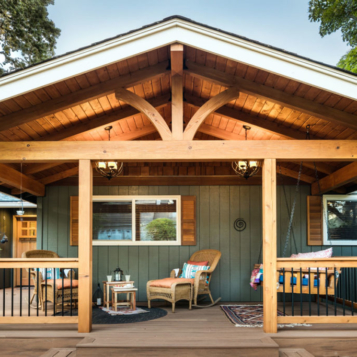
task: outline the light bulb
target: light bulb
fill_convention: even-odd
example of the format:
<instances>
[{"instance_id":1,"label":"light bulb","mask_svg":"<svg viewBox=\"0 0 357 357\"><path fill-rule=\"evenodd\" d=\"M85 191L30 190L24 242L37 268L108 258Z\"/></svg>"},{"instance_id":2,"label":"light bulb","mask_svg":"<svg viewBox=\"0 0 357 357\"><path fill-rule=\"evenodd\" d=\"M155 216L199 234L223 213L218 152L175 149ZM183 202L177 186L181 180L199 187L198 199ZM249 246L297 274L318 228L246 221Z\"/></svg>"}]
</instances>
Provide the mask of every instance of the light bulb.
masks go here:
<instances>
[{"instance_id":1,"label":"light bulb","mask_svg":"<svg viewBox=\"0 0 357 357\"><path fill-rule=\"evenodd\" d=\"M245 161L239 161L239 168L242 169L246 169L246 167L247 165Z\"/></svg>"},{"instance_id":2,"label":"light bulb","mask_svg":"<svg viewBox=\"0 0 357 357\"><path fill-rule=\"evenodd\" d=\"M98 168L101 169L105 169L106 167L106 163L104 162L99 162L98 164Z\"/></svg>"},{"instance_id":3,"label":"light bulb","mask_svg":"<svg viewBox=\"0 0 357 357\"><path fill-rule=\"evenodd\" d=\"M115 162L108 162L108 166L111 170L112 169L116 170L117 168L117 163Z\"/></svg>"},{"instance_id":4,"label":"light bulb","mask_svg":"<svg viewBox=\"0 0 357 357\"><path fill-rule=\"evenodd\" d=\"M250 161L249 164L251 168L255 168L259 165L257 165L257 161Z\"/></svg>"}]
</instances>

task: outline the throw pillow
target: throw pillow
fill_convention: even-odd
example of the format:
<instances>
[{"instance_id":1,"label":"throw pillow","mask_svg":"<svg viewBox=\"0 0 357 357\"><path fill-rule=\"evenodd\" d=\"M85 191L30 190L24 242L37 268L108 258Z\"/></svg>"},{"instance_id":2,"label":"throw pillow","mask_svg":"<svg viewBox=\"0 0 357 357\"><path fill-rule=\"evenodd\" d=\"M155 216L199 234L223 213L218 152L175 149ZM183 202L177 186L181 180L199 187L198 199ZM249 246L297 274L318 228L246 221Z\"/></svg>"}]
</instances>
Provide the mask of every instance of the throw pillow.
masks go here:
<instances>
[{"instance_id":1,"label":"throw pillow","mask_svg":"<svg viewBox=\"0 0 357 357\"><path fill-rule=\"evenodd\" d=\"M184 278L191 279L195 278L195 275L197 271L205 271L210 269L210 266L205 266L193 265L185 263L184 264L183 269L180 278Z\"/></svg>"},{"instance_id":2,"label":"throw pillow","mask_svg":"<svg viewBox=\"0 0 357 357\"><path fill-rule=\"evenodd\" d=\"M201 266L208 266L209 264L209 262L207 261L203 261L199 262L191 261L189 260L187 263L187 264Z\"/></svg>"}]
</instances>

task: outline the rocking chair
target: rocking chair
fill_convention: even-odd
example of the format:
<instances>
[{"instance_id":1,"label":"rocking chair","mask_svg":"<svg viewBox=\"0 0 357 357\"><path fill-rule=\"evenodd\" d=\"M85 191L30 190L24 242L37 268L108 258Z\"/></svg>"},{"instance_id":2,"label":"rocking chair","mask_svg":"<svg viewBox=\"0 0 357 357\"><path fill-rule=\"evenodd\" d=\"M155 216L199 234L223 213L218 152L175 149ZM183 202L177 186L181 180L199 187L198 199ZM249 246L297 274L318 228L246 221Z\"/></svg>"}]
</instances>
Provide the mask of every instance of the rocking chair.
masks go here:
<instances>
[{"instance_id":1,"label":"rocking chair","mask_svg":"<svg viewBox=\"0 0 357 357\"><path fill-rule=\"evenodd\" d=\"M188 300L191 308L191 301L193 300L193 304L192 306L202 308L211 307L221 300L221 297L214 301L209 288L211 277L221 257L221 252L217 250L208 249L198 251L192 254L190 261L195 262L208 261L209 270L197 271L194 279L187 279L179 278L182 272L181 268L176 276L174 269L171 273L169 279L154 280L147 283L147 291L148 305L150 309L152 299L163 299L172 303L173 307L173 313L175 310L175 302L182 299ZM209 295L212 304L206 305L198 305L197 300L199 295ZM191 286L191 289L185 289L184 286Z\"/></svg>"}]
</instances>

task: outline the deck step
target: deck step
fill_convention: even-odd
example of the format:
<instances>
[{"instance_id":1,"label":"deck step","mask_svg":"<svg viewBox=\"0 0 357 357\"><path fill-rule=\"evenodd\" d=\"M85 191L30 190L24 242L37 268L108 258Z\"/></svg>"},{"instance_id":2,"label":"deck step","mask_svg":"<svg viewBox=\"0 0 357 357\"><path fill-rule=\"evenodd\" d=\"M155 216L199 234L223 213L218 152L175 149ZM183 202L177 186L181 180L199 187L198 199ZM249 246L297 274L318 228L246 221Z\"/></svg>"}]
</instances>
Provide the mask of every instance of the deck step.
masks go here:
<instances>
[{"instance_id":1,"label":"deck step","mask_svg":"<svg viewBox=\"0 0 357 357\"><path fill-rule=\"evenodd\" d=\"M302 348L282 348L280 349L279 350L279 357L315 357L311 353L306 350Z\"/></svg>"},{"instance_id":2,"label":"deck step","mask_svg":"<svg viewBox=\"0 0 357 357\"><path fill-rule=\"evenodd\" d=\"M51 348L39 357L76 357L76 349L74 348Z\"/></svg>"},{"instance_id":3,"label":"deck step","mask_svg":"<svg viewBox=\"0 0 357 357\"><path fill-rule=\"evenodd\" d=\"M207 333L181 333L180 336L167 333L154 333L146 332L144 338L140 338L136 333L121 333L120 338L94 337L95 338L87 337L76 345L77 351L76 357L96 357L100 355L108 357L118 356L133 357L143 356L148 357L161 357L165 356L176 357L182 356L193 357L228 357L242 355L252 357L279 357L279 345L269 337L262 334L247 334L241 337L235 332L233 332L235 338L226 333L216 333L212 334L212 338L207 338Z\"/></svg>"}]
</instances>

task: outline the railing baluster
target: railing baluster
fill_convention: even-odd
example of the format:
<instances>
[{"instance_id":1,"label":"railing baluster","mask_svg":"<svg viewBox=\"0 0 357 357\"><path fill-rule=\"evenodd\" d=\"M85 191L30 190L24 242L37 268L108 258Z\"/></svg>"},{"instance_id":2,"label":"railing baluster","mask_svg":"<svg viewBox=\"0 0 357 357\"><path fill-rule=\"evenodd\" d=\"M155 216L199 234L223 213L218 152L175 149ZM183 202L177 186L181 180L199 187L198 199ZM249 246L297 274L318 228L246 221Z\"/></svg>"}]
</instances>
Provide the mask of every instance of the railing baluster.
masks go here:
<instances>
[{"instance_id":1,"label":"railing baluster","mask_svg":"<svg viewBox=\"0 0 357 357\"><path fill-rule=\"evenodd\" d=\"M283 268L283 313L285 317L286 300L285 302L286 295L285 297L285 268Z\"/></svg>"},{"instance_id":2,"label":"railing baluster","mask_svg":"<svg viewBox=\"0 0 357 357\"><path fill-rule=\"evenodd\" d=\"M342 287L343 295L343 316L345 316L345 308L346 292L346 275L345 273L346 269L344 269L344 274L342 274L343 288Z\"/></svg>"},{"instance_id":3,"label":"railing baluster","mask_svg":"<svg viewBox=\"0 0 357 357\"><path fill-rule=\"evenodd\" d=\"M70 273L70 316L72 316L72 288L73 272L71 268L69 275Z\"/></svg>"},{"instance_id":4,"label":"railing baluster","mask_svg":"<svg viewBox=\"0 0 357 357\"><path fill-rule=\"evenodd\" d=\"M56 289L57 291L56 286L56 270L54 267L52 271L53 277L53 313L55 317L56 315Z\"/></svg>"},{"instance_id":5,"label":"railing baluster","mask_svg":"<svg viewBox=\"0 0 357 357\"><path fill-rule=\"evenodd\" d=\"M37 316L39 316L39 293L40 295L39 288L39 268L36 268L36 280L37 296Z\"/></svg>"},{"instance_id":6,"label":"railing baluster","mask_svg":"<svg viewBox=\"0 0 357 357\"><path fill-rule=\"evenodd\" d=\"M3 316L5 316L5 291L6 275L6 270L4 267L3 272Z\"/></svg>"},{"instance_id":7,"label":"railing baluster","mask_svg":"<svg viewBox=\"0 0 357 357\"><path fill-rule=\"evenodd\" d=\"M293 268L291 268L291 279L290 283L292 288L292 316L294 316L294 285L293 272Z\"/></svg>"},{"instance_id":8,"label":"railing baluster","mask_svg":"<svg viewBox=\"0 0 357 357\"><path fill-rule=\"evenodd\" d=\"M22 270L24 269L20 268L20 316L22 316Z\"/></svg>"},{"instance_id":9,"label":"railing baluster","mask_svg":"<svg viewBox=\"0 0 357 357\"><path fill-rule=\"evenodd\" d=\"M319 290L320 284L319 269L317 266L317 306L318 316L320 316L320 307L319 303L320 297Z\"/></svg>"},{"instance_id":10,"label":"railing baluster","mask_svg":"<svg viewBox=\"0 0 357 357\"><path fill-rule=\"evenodd\" d=\"M311 280L312 282L311 277L311 273L310 268L308 268L308 272L309 276L308 280L309 292L309 316L311 316Z\"/></svg>"},{"instance_id":11,"label":"railing baluster","mask_svg":"<svg viewBox=\"0 0 357 357\"><path fill-rule=\"evenodd\" d=\"M350 269L351 271L350 282L351 286L350 290L351 294L351 314L353 317L354 313L354 274L355 276L354 271L354 269Z\"/></svg>"},{"instance_id":12,"label":"railing baluster","mask_svg":"<svg viewBox=\"0 0 357 357\"><path fill-rule=\"evenodd\" d=\"M337 285L336 276L337 272L335 267L334 270L334 315L337 316Z\"/></svg>"},{"instance_id":13,"label":"railing baluster","mask_svg":"<svg viewBox=\"0 0 357 357\"><path fill-rule=\"evenodd\" d=\"M329 287L328 280L328 268L325 268L326 278L324 279L326 279L325 283L326 297L326 316L328 316L328 285Z\"/></svg>"},{"instance_id":14,"label":"railing baluster","mask_svg":"<svg viewBox=\"0 0 357 357\"><path fill-rule=\"evenodd\" d=\"M11 268L11 297L11 316L13 316L14 300L14 275L13 277L14 270L15 269Z\"/></svg>"},{"instance_id":15,"label":"railing baluster","mask_svg":"<svg viewBox=\"0 0 357 357\"><path fill-rule=\"evenodd\" d=\"M48 269L46 267L45 270L45 301L43 302L45 305L45 316L47 316L47 273Z\"/></svg>"},{"instance_id":16,"label":"railing baluster","mask_svg":"<svg viewBox=\"0 0 357 357\"><path fill-rule=\"evenodd\" d=\"M303 313L303 309L302 294L302 268L300 268L300 314L302 317Z\"/></svg>"},{"instance_id":17,"label":"railing baluster","mask_svg":"<svg viewBox=\"0 0 357 357\"><path fill-rule=\"evenodd\" d=\"M62 270L62 316L64 316L64 270Z\"/></svg>"},{"instance_id":18,"label":"railing baluster","mask_svg":"<svg viewBox=\"0 0 357 357\"><path fill-rule=\"evenodd\" d=\"M28 316L32 315L30 313L30 306L31 294L30 296L31 288L31 268L29 268L28 271Z\"/></svg>"}]
</instances>

